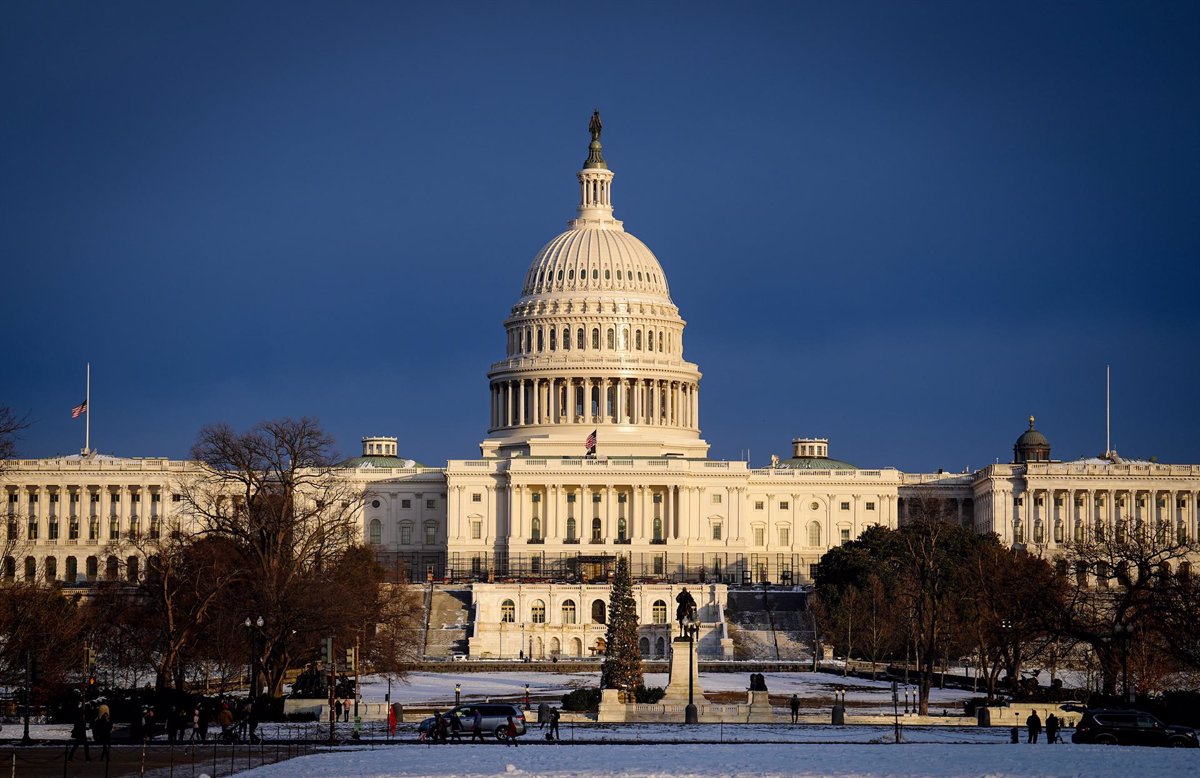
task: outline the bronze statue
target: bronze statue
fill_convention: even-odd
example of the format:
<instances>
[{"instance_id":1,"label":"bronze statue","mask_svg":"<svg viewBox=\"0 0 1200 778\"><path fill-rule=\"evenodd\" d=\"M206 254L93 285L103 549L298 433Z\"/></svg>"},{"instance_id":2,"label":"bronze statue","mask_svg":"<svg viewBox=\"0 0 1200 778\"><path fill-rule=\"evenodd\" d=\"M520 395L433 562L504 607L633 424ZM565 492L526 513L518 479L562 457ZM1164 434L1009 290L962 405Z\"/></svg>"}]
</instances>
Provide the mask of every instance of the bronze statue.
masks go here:
<instances>
[{"instance_id":1,"label":"bronze statue","mask_svg":"<svg viewBox=\"0 0 1200 778\"><path fill-rule=\"evenodd\" d=\"M589 131L592 137L592 141L599 141L603 125L601 121L598 109L594 111L594 112L589 125Z\"/></svg>"},{"instance_id":2,"label":"bronze statue","mask_svg":"<svg viewBox=\"0 0 1200 778\"><path fill-rule=\"evenodd\" d=\"M694 622L696 618L697 603L685 586L676 598L677 604L676 618L679 623L681 631L685 629L687 624Z\"/></svg>"}]
</instances>

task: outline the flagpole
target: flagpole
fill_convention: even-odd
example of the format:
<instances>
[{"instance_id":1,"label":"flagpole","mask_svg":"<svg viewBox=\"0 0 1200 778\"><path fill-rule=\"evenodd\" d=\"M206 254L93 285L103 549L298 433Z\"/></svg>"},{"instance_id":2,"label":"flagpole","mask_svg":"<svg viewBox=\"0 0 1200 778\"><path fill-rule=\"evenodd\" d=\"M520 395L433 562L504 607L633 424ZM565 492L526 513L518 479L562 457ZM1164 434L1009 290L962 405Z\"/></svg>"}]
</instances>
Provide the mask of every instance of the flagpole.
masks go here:
<instances>
[{"instance_id":1,"label":"flagpole","mask_svg":"<svg viewBox=\"0 0 1200 778\"><path fill-rule=\"evenodd\" d=\"M90 361L87 365L86 391L85 400L85 441L84 456L90 454L90 415L91 411L90 398Z\"/></svg>"}]
</instances>

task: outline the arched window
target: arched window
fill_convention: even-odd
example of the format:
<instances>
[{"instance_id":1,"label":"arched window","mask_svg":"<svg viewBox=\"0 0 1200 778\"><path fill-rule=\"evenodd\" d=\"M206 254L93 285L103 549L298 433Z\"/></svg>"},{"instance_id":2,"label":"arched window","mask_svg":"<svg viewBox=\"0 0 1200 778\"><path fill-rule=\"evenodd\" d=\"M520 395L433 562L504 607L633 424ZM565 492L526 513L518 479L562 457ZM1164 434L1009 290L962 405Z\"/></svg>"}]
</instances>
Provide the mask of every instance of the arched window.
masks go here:
<instances>
[{"instance_id":1,"label":"arched window","mask_svg":"<svg viewBox=\"0 0 1200 778\"><path fill-rule=\"evenodd\" d=\"M598 269L594 268L592 270L592 279L597 281L599 277L599 273Z\"/></svg>"},{"instance_id":2,"label":"arched window","mask_svg":"<svg viewBox=\"0 0 1200 778\"><path fill-rule=\"evenodd\" d=\"M600 541L602 538L602 524L600 518L594 518L592 521L591 530L592 532L591 537L592 541Z\"/></svg>"},{"instance_id":3,"label":"arched window","mask_svg":"<svg viewBox=\"0 0 1200 778\"><path fill-rule=\"evenodd\" d=\"M618 540L624 542L627 538L627 521L624 517L618 518L617 529Z\"/></svg>"},{"instance_id":4,"label":"arched window","mask_svg":"<svg viewBox=\"0 0 1200 778\"><path fill-rule=\"evenodd\" d=\"M591 619L593 623L600 624L606 624L606 603L602 600L598 599L593 601L591 608Z\"/></svg>"},{"instance_id":5,"label":"arched window","mask_svg":"<svg viewBox=\"0 0 1200 778\"><path fill-rule=\"evenodd\" d=\"M14 557L10 556L5 556L3 563L3 578L11 580L15 579L16 573L16 562Z\"/></svg>"},{"instance_id":6,"label":"arched window","mask_svg":"<svg viewBox=\"0 0 1200 778\"><path fill-rule=\"evenodd\" d=\"M381 542L382 526L379 519L372 519L369 526L369 543L373 545L379 545Z\"/></svg>"},{"instance_id":7,"label":"arched window","mask_svg":"<svg viewBox=\"0 0 1200 778\"><path fill-rule=\"evenodd\" d=\"M505 599L501 605L501 623L515 623L515 603L510 599Z\"/></svg>"},{"instance_id":8,"label":"arched window","mask_svg":"<svg viewBox=\"0 0 1200 778\"><path fill-rule=\"evenodd\" d=\"M51 556L46 558L45 563L45 579L48 581L52 581L56 580L58 575L57 568L57 561L55 557Z\"/></svg>"},{"instance_id":9,"label":"arched window","mask_svg":"<svg viewBox=\"0 0 1200 778\"><path fill-rule=\"evenodd\" d=\"M106 571L105 576L106 580L117 580L119 576L119 560L114 556L109 556L106 562Z\"/></svg>"},{"instance_id":10,"label":"arched window","mask_svg":"<svg viewBox=\"0 0 1200 778\"><path fill-rule=\"evenodd\" d=\"M577 331L577 344L576 348L579 350L584 350L585 346L585 332L583 328L579 328Z\"/></svg>"},{"instance_id":11,"label":"arched window","mask_svg":"<svg viewBox=\"0 0 1200 778\"><path fill-rule=\"evenodd\" d=\"M648 638L642 637L639 641L639 653L644 657L649 656L650 652L650 642Z\"/></svg>"},{"instance_id":12,"label":"arched window","mask_svg":"<svg viewBox=\"0 0 1200 778\"><path fill-rule=\"evenodd\" d=\"M640 329L635 332L635 350L642 351L642 332Z\"/></svg>"},{"instance_id":13,"label":"arched window","mask_svg":"<svg viewBox=\"0 0 1200 778\"><path fill-rule=\"evenodd\" d=\"M654 335L653 331L647 331L647 351L654 351Z\"/></svg>"},{"instance_id":14,"label":"arched window","mask_svg":"<svg viewBox=\"0 0 1200 778\"><path fill-rule=\"evenodd\" d=\"M821 546L821 527L819 522L814 521L809 523L808 528L808 545L811 547L817 547Z\"/></svg>"},{"instance_id":15,"label":"arched window","mask_svg":"<svg viewBox=\"0 0 1200 778\"><path fill-rule=\"evenodd\" d=\"M24 567L24 576L25 580L31 581L35 579L36 575L36 560L31 555L25 558Z\"/></svg>"},{"instance_id":16,"label":"arched window","mask_svg":"<svg viewBox=\"0 0 1200 778\"><path fill-rule=\"evenodd\" d=\"M531 539L536 540L541 540L541 520L537 517L533 517L531 520Z\"/></svg>"},{"instance_id":17,"label":"arched window","mask_svg":"<svg viewBox=\"0 0 1200 778\"><path fill-rule=\"evenodd\" d=\"M557 329L551 329L549 333L549 351L557 351Z\"/></svg>"},{"instance_id":18,"label":"arched window","mask_svg":"<svg viewBox=\"0 0 1200 778\"><path fill-rule=\"evenodd\" d=\"M598 350L600 347L600 337L598 328L593 328L592 333L592 339L591 348L594 350Z\"/></svg>"},{"instance_id":19,"label":"arched window","mask_svg":"<svg viewBox=\"0 0 1200 778\"><path fill-rule=\"evenodd\" d=\"M541 600L535 600L531 609L531 621L536 624L541 624L545 623L546 617L546 608L545 603Z\"/></svg>"},{"instance_id":20,"label":"arched window","mask_svg":"<svg viewBox=\"0 0 1200 778\"><path fill-rule=\"evenodd\" d=\"M578 657L583 657L583 643L581 638L575 638L571 640L572 651L572 655Z\"/></svg>"},{"instance_id":21,"label":"arched window","mask_svg":"<svg viewBox=\"0 0 1200 778\"><path fill-rule=\"evenodd\" d=\"M564 328L562 331L562 345L564 350L570 350L571 346L571 337L569 328Z\"/></svg>"},{"instance_id":22,"label":"arched window","mask_svg":"<svg viewBox=\"0 0 1200 778\"><path fill-rule=\"evenodd\" d=\"M89 556L85 561L85 573L88 581L93 582L98 578L98 558L95 556Z\"/></svg>"},{"instance_id":23,"label":"arched window","mask_svg":"<svg viewBox=\"0 0 1200 778\"><path fill-rule=\"evenodd\" d=\"M537 351L540 352L544 350L544 341L543 330L539 327L537 330Z\"/></svg>"},{"instance_id":24,"label":"arched window","mask_svg":"<svg viewBox=\"0 0 1200 778\"><path fill-rule=\"evenodd\" d=\"M629 332L628 327L622 326L620 329L620 350L624 351L628 349L629 339Z\"/></svg>"},{"instance_id":25,"label":"arched window","mask_svg":"<svg viewBox=\"0 0 1200 778\"><path fill-rule=\"evenodd\" d=\"M1076 522L1074 529L1074 541L1080 543L1084 541L1085 525L1081 522Z\"/></svg>"},{"instance_id":26,"label":"arched window","mask_svg":"<svg viewBox=\"0 0 1200 778\"><path fill-rule=\"evenodd\" d=\"M137 581L139 576L139 560L137 556L130 556L127 558L126 567L127 581L132 583Z\"/></svg>"},{"instance_id":27,"label":"arched window","mask_svg":"<svg viewBox=\"0 0 1200 778\"><path fill-rule=\"evenodd\" d=\"M652 526L653 536L653 540L660 541L663 539L663 523L661 517L654 517Z\"/></svg>"},{"instance_id":28,"label":"arched window","mask_svg":"<svg viewBox=\"0 0 1200 778\"><path fill-rule=\"evenodd\" d=\"M607 346L606 346L608 350L615 350L615 332L613 328L608 328L607 332L606 341Z\"/></svg>"},{"instance_id":29,"label":"arched window","mask_svg":"<svg viewBox=\"0 0 1200 778\"><path fill-rule=\"evenodd\" d=\"M652 623L657 624L667 624L667 606L665 601L661 600L656 600L652 606Z\"/></svg>"},{"instance_id":30,"label":"arched window","mask_svg":"<svg viewBox=\"0 0 1200 778\"><path fill-rule=\"evenodd\" d=\"M566 540L576 540L576 519L573 517L568 517L566 524Z\"/></svg>"},{"instance_id":31,"label":"arched window","mask_svg":"<svg viewBox=\"0 0 1200 778\"><path fill-rule=\"evenodd\" d=\"M655 651L655 655L660 658L665 655L665 642L664 638L660 637L656 640Z\"/></svg>"},{"instance_id":32,"label":"arched window","mask_svg":"<svg viewBox=\"0 0 1200 778\"><path fill-rule=\"evenodd\" d=\"M1053 537L1055 543L1062 543L1064 539L1064 531L1062 523L1060 521L1055 523L1054 528Z\"/></svg>"},{"instance_id":33,"label":"arched window","mask_svg":"<svg viewBox=\"0 0 1200 778\"><path fill-rule=\"evenodd\" d=\"M572 600L568 599L563 602L561 606L561 618L563 624L576 624L576 603Z\"/></svg>"},{"instance_id":34,"label":"arched window","mask_svg":"<svg viewBox=\"0 0 1200 778\"><path fill-rule=\"evenodd\" d=\"M78 579L78 566L76 558L73 556L68 556L65 560L65 566L64 581L69 584L75 583Z\"/></svg>"}]
</instances>

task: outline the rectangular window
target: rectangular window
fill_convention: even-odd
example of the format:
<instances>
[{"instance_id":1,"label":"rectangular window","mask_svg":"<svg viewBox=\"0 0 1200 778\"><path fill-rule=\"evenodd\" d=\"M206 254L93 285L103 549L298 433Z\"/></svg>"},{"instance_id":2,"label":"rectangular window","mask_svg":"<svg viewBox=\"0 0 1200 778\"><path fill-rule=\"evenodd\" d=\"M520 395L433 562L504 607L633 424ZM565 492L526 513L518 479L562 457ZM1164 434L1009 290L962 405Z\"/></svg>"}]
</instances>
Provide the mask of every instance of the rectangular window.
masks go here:
<instances>
[{"instance_id":1,"label":"rectangular window","mask_svg":"<svg viewBox=\"0 0 1200 778\"><path fill-rule=\"evenodd\" d=\"M401 509L411 509L411 499L401 499Z\"/></svg>"},{"instance_id":2,"label":"rectangular window","mask_svg":"<svg viewBox=\"0 0 1200 778\"><path fill-rule=\"evenodd\" d=\"M711 496L711 504L718 505L722 503L723 495L719 493L714 492Z\"/></svg>"},{"instance_id":3,"label":"rectangular window","mask_svg":"<svg viewBox=\"0 0 1200 778\"><path fill-rule=\"evenodd\" d=\"M764 501L754 501L754 510L763 510L765 506Z\"/></svg>"},{"instance_id":4,"label":"rectangular window","mask_svg":"<svg viewBox=\"0 0 1200 778\"><path fill-rule=\"evenodd\" d=\"M808 576L810 580L815 580L818 574L819 568L819 563L808 563Z\"/></svg>"},{"instance_id":5,"label":"rectangular window","mask_svg":"<svg viewBox=\"0 0 1200 778\"><path fill-rule=\"evenodd\" d=\"M765 546L765 529L761 527L757 527L753 529L754 537L754 542L755 546Z\"/></svg>"},{"instance_id":6,"label":"rectangular window","mask_svg":"<svg viewBox=\"0 0 1200 778\"><path fill-rule=\"evenodd\" d=\"M412 528L408 525L401 525L400 532L400 542L404 545L409 545L412 541Z\"/></svg>"},{"instance_id":7,"label":"rectangular window","mask_svg":"<svg viewBox=\"0 0 1200 778\"><path fill-rule=\"evenodd\" d=\"M567 504L574 504L576 501L576 496L573 492L567 495Z\"/></svg>"},{"instance_id":8,"label":"rectangular window","mask_svg":"<svg viewBox=\"0 0 1200 778\"><path fill-rule=\"evenodd\" d=\"M850 510L850 502L841 502L840 505L840 509L843 510Z\"/></svg>"},{"instance_id":9,"label":"rectangular window","mask_svg":"<svg viewBox=\"0 0 1200 778\"><path fill-rule=\"evenodd\" d=\"M482 493L472 493L472 503L482 503Z\"/></svg>"},{"instance_id":10,"label":"rectangular window","mask_svg":"<svg viewBox=\"0 0 1200 778\"><path fill-rule=\"evenodd\" d=\"M718 541L722 539L722 525L719 523L714 523L712 526L712 539Z\"/></svg>"},{"instance_id":11,"label":"rectangular window","mask_svg":"<svg viewBox=\"0 0 1200 778\"><path fill-rule=\"evenodd\" d=\"M172 501L175 502L180 502L182 499L182 495L178 494L173 494L172 497Z\"/></svg>"},{"instance_id":12,"label":"rectangular window","mask_svg":"<svg viewBox=\"0 0 1200 778\"><path fill-rule=\"evenodd\" d=\"M790 542L790 537L789 528L785 527L780 527L778 530L779 544L782 546L788 546Z\"/></svg>"},{"instance_id":13,"label":"rectangular window","mask_svg":"<svg viewBox=\"0 0 1200 778\"><path fill-rule=\"evenodd\" d=\"M840 529L840 540L842 544L848 543L850 540L850 529Z\"/></svg>"},{"instance_id":14,"label":"rectangular window","mask_svg":"<svg viewBox=\"0 0 1200 778\"><path fill-rule=\"evenodd\" d=\"M425 505L426 509L431 510L436 509L436 500L432 499L427 499Z\"/></svg>"},{"instance_id":15,"label":"rectangular window","mask_svg":"<svg viewBox=\"0 0 1200 778\"><path fill-rule=\"evenodd\" d=\"M154 505L160 502L160 494L156 492L151 494L151 501Z\"/></svg>"},{"instance_id":16,"label":"rectangular window","mask_svg":"<svg viewBox=\"0 0 1200 778\"><path fill-rule=\"evenodd\" d=\"M472 539L481 539L481 522L472 522Z\"/></svg>"},{"instance_id":17,"label":"rectangular window","mask_svg":"<svg viewBox=\"0 0 1200 778\"><path fill-rule=\"evenodd\" d=\"M865 502L865 510L870 511L875 511L875 502Z\"/></svg>"},{"instance_id":18,"label":"rectangular window","mask_svg":"<svg viewBox=\"0 0 1200 778\"><path fill-rule=\"evenodd\" d=\"M28 540L36 540L38 537L39 524L35 519L28 522Z\"/></svg>"},{"instance_id":19,"label":"rectangular window","mask_svg":"<svg viewBox=\"0 0 1200 778\"><path fill-rule=\"evenodd\" d=\"M437 535L436 525L432 524L427 524L425 527L425 545L434 545L436 542L436 533Z\"/></svg>"},{"instance_id":20,"label":"rectangular window","mask_svg":"<svg viewBox=\"0 0 1200 778\"><path fill-rule=\"evenodd\" d=\"M789 510L789 501L781 501L779 504L779 509L784 511Z\"/></svg>"}]
</instances>

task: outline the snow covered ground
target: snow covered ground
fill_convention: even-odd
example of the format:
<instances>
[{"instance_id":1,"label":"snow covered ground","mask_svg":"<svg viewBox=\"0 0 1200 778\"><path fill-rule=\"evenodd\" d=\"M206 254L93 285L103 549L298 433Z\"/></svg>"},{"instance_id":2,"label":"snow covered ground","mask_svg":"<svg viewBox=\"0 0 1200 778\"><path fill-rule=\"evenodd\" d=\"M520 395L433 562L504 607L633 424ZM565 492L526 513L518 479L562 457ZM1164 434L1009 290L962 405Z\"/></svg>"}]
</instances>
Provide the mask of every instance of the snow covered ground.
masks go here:
<instances>
[{"instance_id":1,"label":"snow covered ground","mask_svg":"<svg viewBox=\"0 0 1200 778\"><path fill-rule=\"evenodd\" d=\"M1193 750L1059 745L959 745L911 743L898 745L860 744L732 745L728 744L527 746L510 748L498 745L400 746L313 755L241 773L249 778L311 778L431 776L545 776L552 777L631 776L653 778L660 776L836 776L840 778L883 776L903 778L1002 778L1032 776L1079 776L1083 778L1130 778L1134 776L1177 778L1195 775L1200 763L1200 754Z\"/></svg>"}]
</instances>

